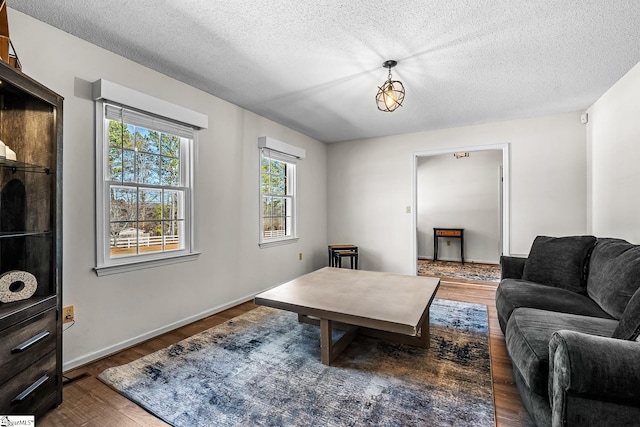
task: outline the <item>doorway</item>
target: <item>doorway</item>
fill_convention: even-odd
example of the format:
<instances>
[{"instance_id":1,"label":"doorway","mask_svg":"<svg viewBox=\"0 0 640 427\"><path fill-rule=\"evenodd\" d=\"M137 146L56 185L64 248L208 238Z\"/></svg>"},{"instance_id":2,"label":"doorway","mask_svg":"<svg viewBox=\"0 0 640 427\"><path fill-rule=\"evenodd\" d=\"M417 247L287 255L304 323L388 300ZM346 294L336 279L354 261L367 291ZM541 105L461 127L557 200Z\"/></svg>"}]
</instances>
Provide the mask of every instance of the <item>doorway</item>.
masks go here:
<instances>
[{"instance_id":1,"label":"doorway","mask_svg":"<svg viewBox=\"0 0 640 427\"><path fill-rule=\"evenodd\" d=\"M465 227L465 261L489 262L479 254L490 253L491 258L509 254L509 143L491 145L422 151L414 153L413 164L413 245L412 256L413 274L417 274L417 258L433 255L433 236L432 227ZM445 259L457 252L458 260L460 254L459 241L448 242L455 247L443 247L442 237L439 247L444 249L443 253L438 249L438 259ZM427 193L429 200L433 199L433 210L429 211L430 220L424 218L424 203L420 204ZM491 172L474 169L485 160ZM470 208L478 211L460 213L466 199ZM484 214L485 220L493 221L491 227L483 227L481 219ZM473 162L466 163L467 169L460 169L464 161L475 158L475 167ZM459 175L452 175L448 169L462 171ZM423 172L430 163L430 175ZM488 191L486 187L491 187L490 195L482 193ZM488 212L487 203L491 204L491 212ZM419 181L426 176L429 182ZM486 244L493 245L489 251ZM468 153L468 158L459 153ZM482 197L491 198L483 202ZM425 185L429 187L429 191L425 191ZM453 156L457 152L459 159ZM491 237L484 236L491 233Z\"/></svg>"}]
</instances>

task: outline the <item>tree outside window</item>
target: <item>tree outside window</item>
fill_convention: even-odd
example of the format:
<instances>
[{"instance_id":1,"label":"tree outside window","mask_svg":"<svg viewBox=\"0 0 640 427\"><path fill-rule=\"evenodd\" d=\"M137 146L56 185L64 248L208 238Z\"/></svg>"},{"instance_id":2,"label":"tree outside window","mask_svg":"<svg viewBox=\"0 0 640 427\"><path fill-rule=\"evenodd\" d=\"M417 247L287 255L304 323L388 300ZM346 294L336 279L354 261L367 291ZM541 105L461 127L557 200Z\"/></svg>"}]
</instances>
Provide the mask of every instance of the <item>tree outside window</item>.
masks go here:
<instances>
[{"instance_id":1,"label":"tree outside window","mask_svg":"<svg viewBox=\"0 0 640 427\"><path fill-rule=\"evenodd\" d=\"M262 150L261 155L261 242L295 238L295 181L296 165L292 158L289 162L282 156L276 156L267 150Z\"/></svg>"},{"instance_id":2,"label":"tree outside window","mask_svg":"<svg viewBox=\"0 0 640 427\"><path fill-rule=\"evenodd\" d=\"M125 123L115 120L108 120L109 147L108 152L109 216L110 253L112 257L128 256L145 253L162 252L183 249L181 231L184 227L184 190L181 186L181 138L171 134Z\"/></svg>"}]
</instances>

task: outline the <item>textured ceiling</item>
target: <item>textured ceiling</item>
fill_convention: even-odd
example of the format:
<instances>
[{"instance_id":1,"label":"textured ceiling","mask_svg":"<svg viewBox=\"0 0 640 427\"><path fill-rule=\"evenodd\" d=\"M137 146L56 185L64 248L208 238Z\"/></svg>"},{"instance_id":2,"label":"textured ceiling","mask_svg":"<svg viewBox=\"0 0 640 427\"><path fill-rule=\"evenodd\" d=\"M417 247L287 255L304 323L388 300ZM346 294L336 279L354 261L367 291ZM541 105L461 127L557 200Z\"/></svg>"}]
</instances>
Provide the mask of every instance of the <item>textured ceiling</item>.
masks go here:
<instances>
[{"instance_id":1,"label":"textured ceiling","mask_svg":"<svg viewBox=\"0 0 640 427\"><path fill-rule=\"evenodd\" d=\"M75 0L8 0L8 6L79 37L324 142L332 142L458 126L586 109L640 60L640 1L632 0L422 0L344 0L181 0L121 0L99 1ZM388 73L380 64L390 58L400 62L392 74L406 85L405 104L394 113L378 112L374 95Z\"/></svg>"}]
</instances>

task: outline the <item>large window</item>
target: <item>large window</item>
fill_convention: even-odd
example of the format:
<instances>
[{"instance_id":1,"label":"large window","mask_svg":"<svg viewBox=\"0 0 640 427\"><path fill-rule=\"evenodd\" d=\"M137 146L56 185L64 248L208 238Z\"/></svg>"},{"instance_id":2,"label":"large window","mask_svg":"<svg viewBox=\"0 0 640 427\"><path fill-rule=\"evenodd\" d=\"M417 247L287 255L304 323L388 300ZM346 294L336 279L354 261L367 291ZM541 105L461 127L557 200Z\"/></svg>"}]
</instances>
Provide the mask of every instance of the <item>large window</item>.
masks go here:
<instances>
[{"instance_id":1,"label":"large window","mask_svg":"<svg viewBox=\"0 0 640 427\"><path fill-rule=\"evenodd\" d=\"M106 165L105 188L108 192L109 224L109 258L117 258L180 250L189 245L185 227L186 219L190 216L188 175L190 166L189 153L192 142L192 131L125 108L105 104L105 127L107 132L104 143L109 145Z\"/></svg>"},{"instance_id":2,"label":"large window","mask_svg":"<svg viewBox=\"0 0 640 427\"><path fill-rule=\"evenodd\" d=\"M194 250L193 232L193 194L194 156L197 131L208 127L208 116L105 80L98 80L91 85L96 107L96 272L100 275L124 272L159 265L197 259L199 253Z\"/></svg>"},{"instance_id":3,"label":"large window","mask_svg":"<svg viewBox=\"0 0 640 427\"><path fill-rule=\"evenodd\" d=\"M296 158L264 148L261 148L261 203L260 240L261 244L280 242L296 239Z\"/></svg>"}]
</instances>

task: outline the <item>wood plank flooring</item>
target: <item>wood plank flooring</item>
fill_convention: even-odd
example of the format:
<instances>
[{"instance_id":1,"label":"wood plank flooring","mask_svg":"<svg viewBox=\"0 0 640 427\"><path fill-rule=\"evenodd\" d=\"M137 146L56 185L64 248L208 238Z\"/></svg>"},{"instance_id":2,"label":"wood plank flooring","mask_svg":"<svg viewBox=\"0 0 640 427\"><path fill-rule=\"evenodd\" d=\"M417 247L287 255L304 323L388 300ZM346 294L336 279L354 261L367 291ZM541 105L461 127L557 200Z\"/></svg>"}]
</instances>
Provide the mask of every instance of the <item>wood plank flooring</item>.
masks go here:
<instances>
[{"instance_id":1,"label":"wood plank flooring","mask_svg":"<svg viewBox=\"0 0 640 427\"><path fill-rule=\"evenodd\" d=\"M51 411L36 423L39 427L54 426L68 427L77 426L94 426L98 427L114 425L128 427L167 426L167 424L147 412L98 380L97 376L106 368L124 364L172 344L192 335L227 321L256 307L253 303L248 302L175 330L79 368L65 373L66 377L72 380L64 388L64 399L61 406ZM436 297L446 299L484 304L488 306L490 337L491 357L496 415L496 423L498 427L529 427L533 425L523 406L513 382L511 363L507 355L503 335L499 328L495 306L495 293L497 284L493 283L462 280L443 279Z\"/></svg>"}]
</instances>

